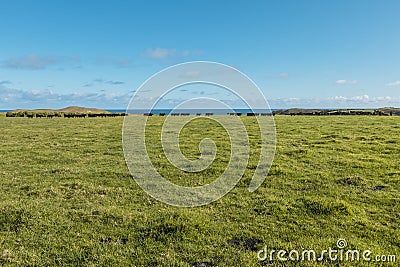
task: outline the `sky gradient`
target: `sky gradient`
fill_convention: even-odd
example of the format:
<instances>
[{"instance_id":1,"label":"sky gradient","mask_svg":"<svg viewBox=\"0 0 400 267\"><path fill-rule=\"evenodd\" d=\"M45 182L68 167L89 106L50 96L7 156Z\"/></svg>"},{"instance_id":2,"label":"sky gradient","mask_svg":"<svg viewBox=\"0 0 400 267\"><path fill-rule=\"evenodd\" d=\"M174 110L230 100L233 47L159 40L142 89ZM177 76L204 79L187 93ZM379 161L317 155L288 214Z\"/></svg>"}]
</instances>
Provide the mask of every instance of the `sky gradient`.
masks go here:
<instances>
[{"instance_id":1,"label":"sky gradient","mask_svg":"<svg viewBox=\"0 0 400 267\"><path fill-rule=\"evenodd\" d=\"M365 108L391 106L400 107L400 1L351 0L341 1L314 0L294 1L79 1L6 1L0 1L0 109L33 108L60 108L73 105L112 109L125 109L135 90L150 76L171 65L189 61L214 61L233 66L248 75L263 91L272 108L305 107L330 108Z\"/></svg>"}]
</instances>

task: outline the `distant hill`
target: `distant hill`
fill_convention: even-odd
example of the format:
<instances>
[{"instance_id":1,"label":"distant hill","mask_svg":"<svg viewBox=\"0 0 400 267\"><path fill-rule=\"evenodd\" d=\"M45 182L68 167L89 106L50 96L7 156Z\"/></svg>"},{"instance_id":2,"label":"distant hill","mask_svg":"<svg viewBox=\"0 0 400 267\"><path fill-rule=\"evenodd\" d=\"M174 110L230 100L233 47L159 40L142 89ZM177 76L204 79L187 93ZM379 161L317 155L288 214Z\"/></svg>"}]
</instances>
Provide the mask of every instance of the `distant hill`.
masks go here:
<instances>
[{"instance_id":1,"label":"distant hill","mask_svg":"<svg viewBox=\"0 0 400 267\"><path fill-rule=\"evenodd\" d=\"M72 106L61 109L55 111L66 113L91 113L104 114L108 114L112 113L108 111L95 108L88 108L76 106Z\"/></svg>"},{"instance_id":2,"label":"distant hill","mask_svg":"<svg viewBox=\"0 0 400 267\"><path fill-rule=\"evenodd\" d=\"M297 108L283 109L274 111L274 114L279 115L382 115L386 116L391 115L396 115L400 116L400 108L388 107L383 108L375 109L307 109Z\"/></svg>"},{"instance_id":3,"label":"distant hill","mask_svg":"<svg viewBox=\"0 0 400 267\"><path fill-rule=\"evenodd\" d=\"M291 109L286 109L278 110L274 111L275 114L282 115L291 115L295 114L298 115L300 114L305 115L309 115L323 113L326 111L322 109L311 109L293 108L289 108Z\"/></svg>"},{"instance_id":4,"label":"distant hill","mask_svg":"<svg viewBox=\"0 0 400 267\"><path fill-rule=\"evenodd\" d=\"M386 114L391 114L400 116L400 108L388 107L384 107L386 108L379 108L378 111L380 111Z\"/></svg>"},{"instance_id":5,"label":"distant hill","mask_svg":"<svg viewBox=\"0 0 400 267\"><path fill-rule=\"evenodd\" d=\"M26 111L36 113L43 112L52 113L50 112L57 113L83 113L90 114L88 113L103 114L111 114L111 112L105 110L94 108L88 108L76 106L72 106L68 107L56 110L50 109L39 109L29 110L17 109L10 112L16 113L19 112L24 112Z\"/></svg>"}]
</instances>

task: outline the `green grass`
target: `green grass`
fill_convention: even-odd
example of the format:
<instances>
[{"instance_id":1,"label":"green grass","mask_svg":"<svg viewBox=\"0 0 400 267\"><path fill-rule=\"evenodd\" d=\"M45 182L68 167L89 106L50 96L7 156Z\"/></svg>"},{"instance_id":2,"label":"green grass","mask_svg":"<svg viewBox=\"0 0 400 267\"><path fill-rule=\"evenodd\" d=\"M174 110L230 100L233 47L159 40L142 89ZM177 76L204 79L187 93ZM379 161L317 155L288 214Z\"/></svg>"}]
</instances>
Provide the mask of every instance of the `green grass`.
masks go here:
<instances>
[{"instance_id":1,"label":"green grass","mask_svg":"<svg viewBox=\"0 0 400 267\"><path fill-rule=\"evenodd\" d=\"M274 163L264 184L254 193L248 192L248 184L257 165L259 134L253 117L242 117L250 136L251 158L243 178L231 192L214 203L197 208L179 208L160 203L143 192L131 177L125 163L121 141L122 118L48 119L6 118L0 115L0 266L191 266L198 262L211 262L217 266L259 266L267 264L257 261L256 251L264 247L288 250L306 248L319 251L336 246L337 239L346 238L349 249L372 250L374 254L394 254L400 258L400 117L336 116L276 116L277 136L277 148ZM183 153L193 160L199 156L198 143L205 136L214 140L219 150L216 161L206 170L199 174L185 173L170 165L163 154L158 142L163 117L150 117L147 138L152 161L159 172L175 183L183 185L203 185L215 179L224 169L229 159L229 142L226 132L213 122L206 119L195 120L182 131L180 143ZM288 263L284 266L355 266L351 261L338 264L306 262ZM398 263L384 264L373 263L369 266L397 266ZM251 240L260 241L252 247ZM281 262L274 262L275 266L283 266Z\"/></svg>"}]
</instances>

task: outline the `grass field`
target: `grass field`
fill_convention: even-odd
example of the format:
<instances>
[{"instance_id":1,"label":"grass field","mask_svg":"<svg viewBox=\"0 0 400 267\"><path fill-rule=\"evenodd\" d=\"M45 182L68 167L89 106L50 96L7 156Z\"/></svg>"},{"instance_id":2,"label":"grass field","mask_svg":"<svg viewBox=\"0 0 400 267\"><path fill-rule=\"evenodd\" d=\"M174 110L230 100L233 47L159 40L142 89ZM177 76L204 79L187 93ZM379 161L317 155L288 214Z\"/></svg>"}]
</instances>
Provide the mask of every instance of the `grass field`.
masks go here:
<instances>
[{"instance_id":1,"label":"grass field","mask_svg":"<svg viewBox=\"0 0 400 267\"><path fill-rule=\"evenodd\" d=\"M232 191L214 203L197 208L180 208L167 205L150 198L132 179L125 163L121 141L122 118L48 119L6 118L0 115L0 265L11 266L254 266L268 265L277 266L399 266L395 263L313 262L260 262L257 258L257 251L265 246L272 249L313 249L317 251L336 247L336 241L341 237L348 241L347 249L370 250L375 254L395 255L400 258L400 117L338 116L276 116L277 138L276 156L269 175L263 185L253 193L248 192L248 185L257 164L259 134L253 117L242 117L249 132L252 154L244 177ZM219 150L216 161L208 169L197 175L183 172L169 164L159 148L158 139L163 117L150 117L148 135L150 156L159 172L179 185L201 185L211 181L223 171L227 163L228 137L221 127L206 119L195 120L182 132L181 145L184 154L191 158L198 157L198 142L204 134L215 140Z\"/></svg>"}]
</instances>

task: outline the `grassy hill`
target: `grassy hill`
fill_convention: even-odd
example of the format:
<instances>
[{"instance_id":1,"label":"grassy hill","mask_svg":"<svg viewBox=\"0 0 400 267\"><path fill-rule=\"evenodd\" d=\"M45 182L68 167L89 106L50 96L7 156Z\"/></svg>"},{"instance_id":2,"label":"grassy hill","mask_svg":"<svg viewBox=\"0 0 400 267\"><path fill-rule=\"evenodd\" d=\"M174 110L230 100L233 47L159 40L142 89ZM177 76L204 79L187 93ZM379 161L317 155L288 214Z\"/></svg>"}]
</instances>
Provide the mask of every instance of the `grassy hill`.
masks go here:
<instances>
[{"instance_id":1,"label":"grassy hill","mask_svg":"<svg viewBox=\"0 0 400 267\"><path fill-rule=\"evenodd\" d=\"M125 113L112 113L108 111L94 108L87 108L75 106L65 108L56 110L50 109L45 109L25 110L19 109L5 113L7 117L14 117L43 118L66 117L66 118L77 117L108 117L125 116Z\"/></svg>"},{"instance_id":2,"label":"grassy hill","mask_svg":"<svg viewBox=\"0 0 400 267\"><path fill-rule=\"evenodd\" d=\"M89 113L106 114L110 114L110 112L109 111L93 108L88 108L76 106L71 106L65 108L59 109L53 110L55 109L39 109L29 110L17 109L12 111L10 111L15 113L19 112L23 112L42 113L46 112L49 113Z\"/></svg>"},{"instance_id":3,"label":"grassy hill","mask_svg":"<svg viewBox=\"0 0 400 267\"><path fill-rule=\"evenodd\" d=\"M277 115L396 115L400 116L400 108L386 107L385 108L373 109L309 109L299 108L281 109L273 112Z\"/></svg>"},{"instance_id":4,"label":"grassy hill","mask_svg":"<svg viewBox=\"0 0 400 267\"><path fill-rule=\"evenodd\" d=\"M69 113L92 113L103 114L107 114L111 113L109 111L93 108L88 108L75 106L71 106L69 107L68 107L57 110L58 112Z\"/></svg>"},{"instance_id":5,"label":"grassy hill","mask_svg":"<svg viewBox=\"0 0 400 267\"><path fill-rule=\"evenodd\" d=\"M381 108L377 110L384 112L386 114L388 114L393 113L391 114L396 115L400 116L400 108L388 107L384 107L386 108Z\"/></svg>"}]
</instances>

